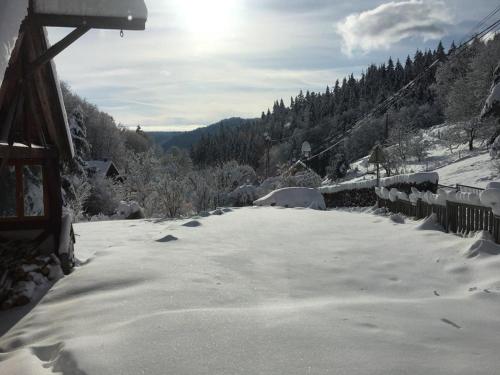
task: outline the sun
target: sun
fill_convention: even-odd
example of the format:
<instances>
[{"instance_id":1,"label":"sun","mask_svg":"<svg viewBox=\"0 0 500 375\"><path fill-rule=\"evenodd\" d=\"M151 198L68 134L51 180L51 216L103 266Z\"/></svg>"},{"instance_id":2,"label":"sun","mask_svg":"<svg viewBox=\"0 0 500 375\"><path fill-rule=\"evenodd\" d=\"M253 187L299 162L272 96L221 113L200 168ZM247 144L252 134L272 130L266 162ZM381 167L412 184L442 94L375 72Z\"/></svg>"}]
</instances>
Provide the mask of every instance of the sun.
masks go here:
<instances>
[{"instance_id":1,"label":"sun","mask_svg":"<svg viewBox=\"0 0 500 375\"><path fill-rule=\"evenodd\" d=\"M188 31L202 38L213 39L221 38L229 33L233 32L238 23L239 4L239 0L176 0L176 11L182 26Z\"/></svg>"}]
</instances>

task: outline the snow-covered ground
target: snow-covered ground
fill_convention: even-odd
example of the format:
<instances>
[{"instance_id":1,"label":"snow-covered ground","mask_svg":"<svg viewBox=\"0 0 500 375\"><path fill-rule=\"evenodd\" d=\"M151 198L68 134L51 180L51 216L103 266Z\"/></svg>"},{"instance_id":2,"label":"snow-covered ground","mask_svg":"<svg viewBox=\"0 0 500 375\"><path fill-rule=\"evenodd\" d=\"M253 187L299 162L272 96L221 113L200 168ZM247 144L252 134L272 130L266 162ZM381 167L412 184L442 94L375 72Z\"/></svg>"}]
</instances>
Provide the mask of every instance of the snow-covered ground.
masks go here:
<instances>
[{"instance_id":1,"label":"snow-covered ground","mask_svg":"<svg viewBox=\"0 0 500 375\"><path fill-rule=\"evenodd\" d=\"M485 188L488 183L499 178L499 174L500 170L494 165L487 151L483 151L463 158L457 161L443 167L435 170L440 175L440 184L449 185L463 184L483 188Z\"/></svg>"},{"instance_id":2,"label":"snow-covered ground","mask_svg":"<svg viewBox=\"0 0 500 375\"><path fill-rule=\"evenodd\" d=\"M58 282L39 304L0 340L0 374L111 374L358 374L382 375L401 374L497 374L500 367L498 351L500 324L500 256L479 256L468 260L463 254L475 241L436 231L417 230L417 223L396 224L388 218L367 213L257 207L238 209L224 214L188 221L118 221L78 224L75 229L78 235L77 254L84 264L71 275Z\"/></svg>"},{"instance_id":3,"label":"snow-covered ground","mask_svg":"<svg viewBox=\"0 0 500 375\"><path fill-rule=\"evenodd\" d=\"M476 142L474 151L470 152L467 145L463 145L459 147L452 152L442 144L439 138L439 134L446 131L447 125L438 125L426 130L422 132L423 137L429 144L428 156L420 162L416 160L408 160L403 172L405 173L428 172L433 171L438 172L440 177L439 183L446 185L454 185L459 184L473 186L483 188L491 181L500 178L500 166L495 165L490 158L488 149L480 142ZM367 156L351 164L351 169L343 182L352 183L367 180L375 179L375 166L368 163L369 156ZM330 181L326 181L326 185L332 184ZM384 178L384 170L381 170L382 176Z\"/></svg>"}]
</instances>

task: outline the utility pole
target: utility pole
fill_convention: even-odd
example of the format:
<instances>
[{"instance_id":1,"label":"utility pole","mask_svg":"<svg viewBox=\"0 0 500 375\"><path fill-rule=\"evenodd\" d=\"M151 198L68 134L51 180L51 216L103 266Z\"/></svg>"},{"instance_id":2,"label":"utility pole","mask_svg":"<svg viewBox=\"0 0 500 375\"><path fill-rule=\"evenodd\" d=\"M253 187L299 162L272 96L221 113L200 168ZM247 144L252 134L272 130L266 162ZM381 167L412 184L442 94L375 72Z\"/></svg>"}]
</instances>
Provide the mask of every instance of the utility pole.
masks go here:
<instances>
[{"instance_id":1,"label":"utility pole","mask_svg":"<svg viewBox=\"0 0 500 375\"><path fill-rule=\"evenodd\" d=\"M386 113L385 121L384 136L384 142L386 143L389 137L389 115L387 111Z\"/></svg>"},{"instance_id":2,"label":"utility pole","mask_svg":"<svg viewBox=\"0 0 500 375\"><path fill-rule=\"evenodd\" d=\"M266 172L266 180L269 176L270 152L271 143L271 138L267 132L265 132L264 135L265 142L266 148L266 168L265 166Z\"/></svg>"},{"instance_id":3,"label":"utility pole","mask_svg":"<svg viewBox=\"0 0 500 375\"><path fill-rule=\"evenodd\" d=\"M376 186L380 188L380 164L384 163L386 160L385 154L384 154L382 146L378 143L373 149L370 156L369 161L369 163L377 165L376 166L377 178L377 182Z\"/></svg>"}]
</instances>

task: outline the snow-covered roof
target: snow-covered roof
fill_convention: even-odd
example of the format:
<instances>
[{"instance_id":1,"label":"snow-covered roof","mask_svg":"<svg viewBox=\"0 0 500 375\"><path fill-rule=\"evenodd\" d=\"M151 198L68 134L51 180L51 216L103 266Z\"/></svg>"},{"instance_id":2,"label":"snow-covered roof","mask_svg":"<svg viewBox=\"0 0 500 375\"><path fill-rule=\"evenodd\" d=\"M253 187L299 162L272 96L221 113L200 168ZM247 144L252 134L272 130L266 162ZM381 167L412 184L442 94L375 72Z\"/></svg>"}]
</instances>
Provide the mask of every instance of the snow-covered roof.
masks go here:
<instances>
[{"instance_id":1,"label":"snow-covered roof","mask_svg":"<svg viewBox=\"0 0 500 375\"><path fill-rule=\"evenodd\" d=\"M108 172L112 167L118 171L118 170L112 161L108 160L92 160L90 161L86 161L87 167L87 169L92 171L94 173L102 177L106 177L106 176Z\"/></svg>"},{"instance_id":2,"label":"snow-covered roof","mask_svg":"<svg viewBox=\"0 0 500 375\"><path fill-rule=\"evenodd\" d=\"M116 17L126 18L130 15L135 18L147 19L147 9L143 0L34 0L34 8L35 12L41 14L52 14L76 16Z\"/></svg>"},{"instance_id":3,"label":"snow-covered roof","mask_svg":"<svg viewBox=\"0 0 500 375\"><path fill-rule=\"evenodd\" d=\"M19 31L21 23L27 14L28 6L28 0L1 0L0 3L0 83L3 81L6 69L8 65L12 51L14 47L19 34Z\"/></svg>"},{"instance_id":4,"label":"snow-covered roof","mask_svg":"<svg viewBox=\"0 0 500 375\"><path fill-rule=\"evenodd\" d=\"M144 0L34 0L34 13L41 17L42 23L46 26L78 26L84 24L96 28L140 29L144 29L145 23L148 13Z\"/></svg>"},{"instance_id":5,"label":"snow-covered roof","mask_svg":"<svg viewBox=\"0 0 500 375\"><path fill-rule=\"evenodd\" d=\"M74 156L74 147L68 122L67 113L64 102L61 86L58 76L55 63L52 59L49 63L50 69L53 79L55 90L57 93L57 99L60 109L59 116L61 116L61 123L64 127L65 135L65 143L68 147L68 154L72 159ZM44 30L47 46L50 46L50 44L46 30Z\"/></svg>"}]
</instances>

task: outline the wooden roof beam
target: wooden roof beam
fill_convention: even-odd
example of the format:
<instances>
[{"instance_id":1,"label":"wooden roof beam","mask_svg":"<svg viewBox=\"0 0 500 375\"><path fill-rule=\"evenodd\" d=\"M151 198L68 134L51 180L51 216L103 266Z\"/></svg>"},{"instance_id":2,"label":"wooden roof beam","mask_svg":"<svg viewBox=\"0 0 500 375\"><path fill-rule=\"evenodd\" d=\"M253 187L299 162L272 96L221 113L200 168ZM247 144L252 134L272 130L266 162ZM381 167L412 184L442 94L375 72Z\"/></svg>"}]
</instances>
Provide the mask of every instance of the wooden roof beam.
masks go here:
<instances>
[{"instance_id":1,"label":"wooden roof beam","mask_svg":"<svg viewBox=\"0 0 500 375\"><path fill-rule=\"evenodd\" d=\"M107 17L87 16L65 15L41 14L36 14L35 16L38 23L43 26L54 27L74 27L78 25L85 25L95 29L120 30L134 30L138 31L145 30L146 20L147 19L135 18L130 19L125 17Z\"/></svg>"},{"instance_id":2,"label":"wooden roof beam","mask_svg":"<svg viewBox=\"0 0 500 375\"><path fill-rule=\"evenodd\" d=\"M61 40L52 46L35 60L31 63L25 78L29 77L39 68L49 62L60 53L68 47L91 29L91 26L83 25L78 27Z\"/></svg>"}]
</instances>

